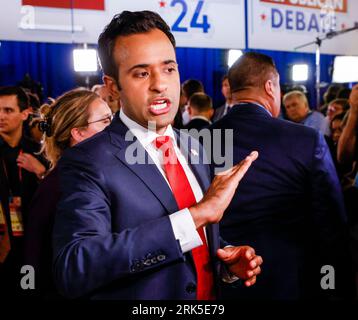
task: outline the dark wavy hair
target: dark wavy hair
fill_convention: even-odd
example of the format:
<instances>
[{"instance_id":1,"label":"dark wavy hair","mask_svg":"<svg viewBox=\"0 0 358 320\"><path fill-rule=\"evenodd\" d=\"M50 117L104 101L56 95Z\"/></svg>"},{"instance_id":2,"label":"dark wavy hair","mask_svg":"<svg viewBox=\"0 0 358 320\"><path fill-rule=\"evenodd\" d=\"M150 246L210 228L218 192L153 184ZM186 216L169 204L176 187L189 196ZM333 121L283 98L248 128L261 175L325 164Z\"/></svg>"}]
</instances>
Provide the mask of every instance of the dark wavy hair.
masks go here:
<instances>
[{"instance_id":1,"label":"dark wavy hair","mask_svg":"<svg viewBox=\"0 0 358 320\"><path fill-rule=\"evenodd\" d=\"M29 98L25 91L20 87L18 86L6 86L4 87L0 87L0 96L12 96L12 95L16 96L18 104L20 111L24 111L25 109L29 108Z\"/></svg>"},{"instance_id":2,"label":"dark wavy hair","mask_svg":"<svg viewBox=\"0 0 358 320\"><path fill-rule=\"evenodd\" d=\"M175 49L175 40L173 35L170 30L170 28L162 18L157 13L150 11L136 11L138 12L123 11L122 13L115 15L110 23L105 28L99 37L98 42L98 51L100 64L105 75L107 75L113 78L118 82L118 67L113 56L113 51L117 37L122 36L127 36L142 33L146 33L154 29L159 29L165 34L166 34Z\"/></svg>"}]
</instances>

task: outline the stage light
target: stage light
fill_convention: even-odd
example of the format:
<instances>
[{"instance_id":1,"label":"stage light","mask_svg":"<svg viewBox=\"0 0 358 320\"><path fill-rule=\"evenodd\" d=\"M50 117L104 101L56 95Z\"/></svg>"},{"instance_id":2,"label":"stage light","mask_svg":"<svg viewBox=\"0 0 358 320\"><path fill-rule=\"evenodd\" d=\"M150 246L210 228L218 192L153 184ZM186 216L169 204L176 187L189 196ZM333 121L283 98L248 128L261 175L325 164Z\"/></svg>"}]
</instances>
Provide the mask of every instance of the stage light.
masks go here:
<instances>
[{"instance_id":1,"label":"stage light","mask_svg":"<svg viewBox=\"0 0 358 320\"><path fill-rule=\"evenodd\" d=\"M349 83L358 82L358 57L356 56L338 56L340 57L335 57L334 64L333 77L332 82L335 83Z\"/></svg>"},{"instance_id":2,"label":"stage light","mask_svg":"<svg viewBox=\"0 0 358 320\"><path fill-rule=\"evenodd\" d=\"M296 64L292 66L292 81L297 82L304 82L308 80L308 76L309 68L307 64Z\"/></svg>"},{"instance_id":3,"label":"stage light","mask_svg":"<svg viewBox=\"0 0 358 320\"><path fill-rule=\"evenodd\" d=\"M242 50L238 50L230 49L228 55L228 61L227 63L229 68L234 64L236 60L242 56L243 54Z\"/></svg>"},{"instance_id":4,"label":"stage light","mask_svg":"<svg viewBox=\"0 0 358 320\"><path fill-rule=\"evenodd\" d=\"M74 70L77 72L95 72L98 70L97 61L97 53L95 49L89 49L86 48L82 49L75 49L73 50L73 54Z\"/></svg>"}]
</instances>

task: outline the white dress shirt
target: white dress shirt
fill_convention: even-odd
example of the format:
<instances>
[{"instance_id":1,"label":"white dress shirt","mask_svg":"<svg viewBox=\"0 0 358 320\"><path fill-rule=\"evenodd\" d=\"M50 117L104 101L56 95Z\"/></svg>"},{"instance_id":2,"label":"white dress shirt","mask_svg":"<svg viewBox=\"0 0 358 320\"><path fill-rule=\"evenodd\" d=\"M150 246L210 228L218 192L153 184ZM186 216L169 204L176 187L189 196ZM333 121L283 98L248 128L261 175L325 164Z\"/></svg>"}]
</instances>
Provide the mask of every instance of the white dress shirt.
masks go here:
<instances>
[{"instance_id":1,"label":"white dress shirt","mask_svg":"<svg viewBox=\"0 0 358 320\"><path fill-rule=\"evenodd\" d=\"M225 107L223 115L224 117L232 107L234 105L226 103L225 102Z\"/></svg>"},{"instance_id":2,"label":"white dress shirt","mask_svg":"<svg viewBox=\"0 0 358 320\"><path fill-rule=\"evenodd\" d=\"M190 121L189 109L189 105L185 105L184 110L182 114L182 123L184 126L188 124Z\"/></svg>"},{"instance_id":3,"label":"white dress shirt","mask_svg":"<svg viewBox=\"0 0 358 320\"><path fill-rule=\"evenodd\" d=\"M169 217L175 237L179 242L183 253L188 252L197 247L203 244L197 231L193 220L189 210L186 208L169 215ZM171 188L166 176L163 164L163 156L162 151L156 148L153 143L156 138L161 136L154 131L149 130L127 117L121 108L119 115L120 118L124 124L128 127L131 132L138 140L147 152L160 172L170 188ZM168 136L171 138L177 157L184 170L194 194L196 201L199 202L203 197L203 193L197 180L190 168L184 155L183 155L178 147L175 135L170 124L163 135Z\"/></svg>"}]
</instances>

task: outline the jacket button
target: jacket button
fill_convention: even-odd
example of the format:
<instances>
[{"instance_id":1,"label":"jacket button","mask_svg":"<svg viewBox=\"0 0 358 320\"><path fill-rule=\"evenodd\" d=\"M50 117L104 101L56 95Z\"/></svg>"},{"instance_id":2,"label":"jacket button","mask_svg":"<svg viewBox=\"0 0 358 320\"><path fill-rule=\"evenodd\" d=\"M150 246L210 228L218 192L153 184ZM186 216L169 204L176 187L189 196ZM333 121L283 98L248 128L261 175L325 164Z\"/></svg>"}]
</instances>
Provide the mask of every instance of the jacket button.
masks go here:
<instances>
[{"instance_id":1,"label":"jacket button","mask_svg":"<svg viewBox=\"0 0 358 320\"><path fill-rule=\"evenodd\" d=\"M164 261L166 258L166 256L164 255L158 255L157 258L158 261Z\"/></svg>"},{"instance_id":2,"label":"jacket button","mask_svg":"<svg viewBox=\"0 0 358 320\"><path fill-rule=\"evenodd\" d=\"M131 272L136 272L141 270L141 263L139 262L135 262L131 267Z\"/></svg>"},{"instance_id":3,"label":"jacket button","mask_svg":"<svg viewBox=\"0 0 358 320\"><path fill-rule=\"evenodd\" d=\"M147 259L142 263L146 266L151 266L152 262L151 264L151 259Z\"/></svg>"},{"instance_id":4,"label":"jacket button","mask_svg":"<svg viewBox=\"0 0 358 320\"><path fill-rule=\"evenodd\" d=\"M196 285L193 283L189 283L186 287L186 291L191 294L195 292L196 292Z\"/></svg>"}]
</instances>

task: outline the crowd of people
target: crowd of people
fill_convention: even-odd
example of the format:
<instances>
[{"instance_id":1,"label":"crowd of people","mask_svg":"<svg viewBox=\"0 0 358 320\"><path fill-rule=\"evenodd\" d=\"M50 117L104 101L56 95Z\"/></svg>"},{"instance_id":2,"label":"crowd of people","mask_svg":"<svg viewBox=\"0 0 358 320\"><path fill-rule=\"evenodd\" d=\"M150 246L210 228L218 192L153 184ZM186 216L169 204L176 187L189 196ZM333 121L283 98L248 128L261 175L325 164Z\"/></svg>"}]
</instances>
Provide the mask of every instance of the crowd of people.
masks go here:
<instances>
[{"instance_id":1,"label":"crowd of people","mask_svg":"<svg viewBox=\"0 0 358 320\"><path fill-rule=\"evenodd\" d=\"M0 295L11 297L37 297L45 299L81 298L100 299L272 299L276 300L319 299L355 299L358 291L358 178L357 174L358 86L349 89L339 85L331 85L324 96L324 104L311 109L304 88L294 87L283 92L275 63L266 55L249 51L238 59L223 78L221 91L226 103L215 107L202 82L192 78L180 84L175 55L175 40L165 22L155 12L125 12L114 17L99 38L99 54L104 75L104 84L94 85L92 89L76 88L46 102L28 89L17 86L0 87ZM204 159L205 150L190 134L205 129L211 132L229 130L233 132L232 150L233 167L216 175L218 167L209 151L210 164L192 162L192 158ZM32 266L35 272L34 289L23 290L21 267L25 265ZM135 143L138 152L153 160L140 164L128 162L127 151ZM323 266L331 266L334 272L327 289L322 286ZM227 145L223 140L221 154L225 154ZM155 131L149 128L154 121ZM189 144L182 143L183 135Z\"/></svg>"}]
</instances>

